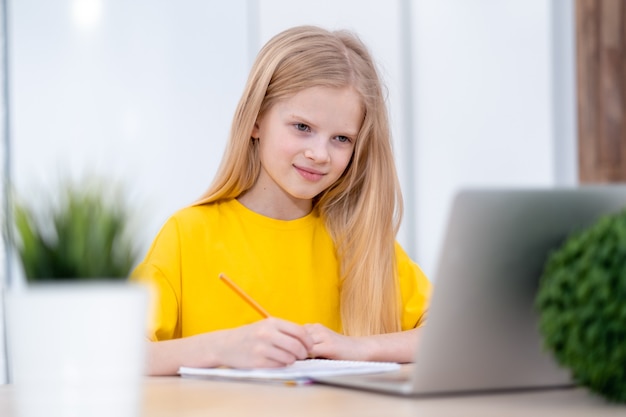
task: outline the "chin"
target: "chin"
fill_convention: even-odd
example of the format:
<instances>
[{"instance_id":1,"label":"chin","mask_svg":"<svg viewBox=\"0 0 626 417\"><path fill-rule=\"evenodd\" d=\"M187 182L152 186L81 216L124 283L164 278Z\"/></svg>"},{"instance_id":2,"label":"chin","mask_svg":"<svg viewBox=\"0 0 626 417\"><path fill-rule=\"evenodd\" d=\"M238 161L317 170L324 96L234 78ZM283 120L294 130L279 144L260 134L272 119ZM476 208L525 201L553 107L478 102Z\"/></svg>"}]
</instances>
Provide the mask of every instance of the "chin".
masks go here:
<instances>
[{"instance_id":1,"label":"chin","mask_svg":"<svg viewBox=\"0 0 626 417\"><path fill-rule=\"evenodd\" d=\"M319 187L321 186L315 187L295 187L291 189L283 188L283 190L287 192L293 199L302 200L306 200L310 201L325 191L330 185L326 187Z\"/></svg>"},{"instance_id":2,"label":"chin","mask_svg":"<svg viewBox=\"0 0 626 417\"><path fill-rule=\"evenodd\" d=\"M314 199L317 194L312 196L309 195L293 194L290 196L295 200L306 201L310 201Z\"/></svg>"},{"instance_id":3,"label":"chin","mask_svg":"<svg viewBox=\"0 0 626 417\"><path fill-rule=\"evenodd\" d=\"M293 199L306 201L310 201L312 200L322 192L323 191L320 191L315 193L313 192L295 192L289 193Z\"/></svg>"}]
</instances>

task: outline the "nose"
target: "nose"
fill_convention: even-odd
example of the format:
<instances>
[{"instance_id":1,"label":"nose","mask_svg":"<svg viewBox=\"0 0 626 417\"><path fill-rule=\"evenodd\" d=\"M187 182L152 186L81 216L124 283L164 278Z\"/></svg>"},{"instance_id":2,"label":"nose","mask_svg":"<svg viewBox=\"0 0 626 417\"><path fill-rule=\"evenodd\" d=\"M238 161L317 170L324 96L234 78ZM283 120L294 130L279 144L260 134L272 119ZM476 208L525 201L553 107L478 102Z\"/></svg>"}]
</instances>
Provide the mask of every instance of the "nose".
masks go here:
<instances>
[{"instance_id":1,"label":"nose","mask_svg":"<svg viewBox=\"0 0 626 417\"><path fill-rule=\"evenodd\" d=\"M307 144L307 148L305 149L304 156L317 164L326 163L330 161L330 153L327 147L329 142L320 137L310 138Z\"/></svg>"}]
</instances>

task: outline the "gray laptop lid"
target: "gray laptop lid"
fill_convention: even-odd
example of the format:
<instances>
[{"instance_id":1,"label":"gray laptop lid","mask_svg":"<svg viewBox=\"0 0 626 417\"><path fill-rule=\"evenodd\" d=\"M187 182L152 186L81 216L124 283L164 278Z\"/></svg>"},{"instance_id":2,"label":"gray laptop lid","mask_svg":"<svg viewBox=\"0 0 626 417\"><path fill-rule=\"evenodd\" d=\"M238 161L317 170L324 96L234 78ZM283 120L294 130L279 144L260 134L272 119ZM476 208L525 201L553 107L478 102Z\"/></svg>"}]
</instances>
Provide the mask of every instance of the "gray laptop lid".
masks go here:
<instances>
[{"instance_id":1,"label":"gray laptop lid","mask_svg":"<svg viewBox=\"0 0 626 417\"><path fill-rule=\"evenodd\" d=\"M569 372L558 367L551 355L544 350L537 326L538 318L534 308L534 301L543 266L548 254L573 232L590 225L603 215L616 212L626 206L626 186L588 186L575 188L545 189L469 189L460 191L453 200L441 249L428 318L416 354L416 361L410 381L402 383L396 375L364 375L356 377L325 378L322 382L345 386L406 395L432 394L557 387L573 384Z\"/></svg>"},{"instance_id":2,"label":"gray laptop lid","mask_svg":"<svg viewBox=\"0 0 626 417\"><path fill-rule=\"evenodd\" d=\"M602 215L619 211L626 206L626 188L622 186L590 186L574 188L522 190L465 190L458 193L453 203L440 256L429 317L417 355L413 390L422 392L470 391L548 387L571 384L569 372L558 367L550 354L544 350L538 328L538 316L534 308L534 301L543 267L549 253L561 244L571 233L590 225Z\"/></svg>"}]
</instances>

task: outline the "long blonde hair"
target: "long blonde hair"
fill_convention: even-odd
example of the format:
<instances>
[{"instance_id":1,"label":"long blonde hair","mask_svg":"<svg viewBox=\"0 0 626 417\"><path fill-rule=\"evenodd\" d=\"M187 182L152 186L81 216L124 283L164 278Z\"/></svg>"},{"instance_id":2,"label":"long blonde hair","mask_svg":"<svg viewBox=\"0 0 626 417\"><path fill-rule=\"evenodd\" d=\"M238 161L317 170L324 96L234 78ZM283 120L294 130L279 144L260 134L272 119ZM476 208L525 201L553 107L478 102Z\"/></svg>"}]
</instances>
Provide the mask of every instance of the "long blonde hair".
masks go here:
<instances>
[{"instance_id":1,"label":"long blonde hair","mask_svg":"<svg viewBox=\"0 0 626 417\"><path fill-rule=\"evenodd\" d=\"M343 333L356 336L400 331L400 296L395 255L395 240L402 213L402 199L394 161L386 105L380 78L368 50L355 34L344 31L331 32L314 26L300 26L285 31L275 36L262 48L252 68L241 99L234 115L229 139L224 156L212 185L196 204L204 204L237 197L253 186L260 172L260 162L255 141L251 139L251 132L256 121L278 101L310 87L319 86L341 88L350 86L356 90L362 99L364 116L351 161L342 176L330 187L313 200L314 209L319 211L335 243L340 264L341 284L341 314Z\"/></svg>"}]
</instances>

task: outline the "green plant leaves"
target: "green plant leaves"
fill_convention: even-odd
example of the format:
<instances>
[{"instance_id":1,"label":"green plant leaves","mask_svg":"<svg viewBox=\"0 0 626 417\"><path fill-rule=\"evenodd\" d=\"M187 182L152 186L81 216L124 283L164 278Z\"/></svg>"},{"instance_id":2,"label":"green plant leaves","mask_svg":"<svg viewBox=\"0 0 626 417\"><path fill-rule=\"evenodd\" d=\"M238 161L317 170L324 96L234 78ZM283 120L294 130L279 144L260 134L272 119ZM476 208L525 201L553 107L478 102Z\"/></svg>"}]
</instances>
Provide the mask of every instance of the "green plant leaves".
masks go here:
<instances>
[{"instance_id":1,"label":"green plant leaves","mask_svg":"<svg viewBox=\"0 0 626 417\"><path fill-rule=\"evenodd\" d=\"M138 255L128 231L130 215L119 192L101 182L92 182L79 185L71 184L61 187L56 204L52 200L48 202L39 201L37 206L28 206L23 203L16 203L14 207L14 216L18 250L27 280L107 279L126 278L134 265Z\"/></svg>"},{"instance_id":2,"label":"green plant leaves","mask_svg":"<svg viewBox=\"0 0 626 417\"><path fill-rule=\"evenodd\" d=\"M619 213L601 218L591 227L569 237L565 243L550 255L545 266L535 304L540 312L540 328L546 346L563 366L568 367L580 384L614 402L626 403L626 210Z\"/></svg>"}]
</instances>

